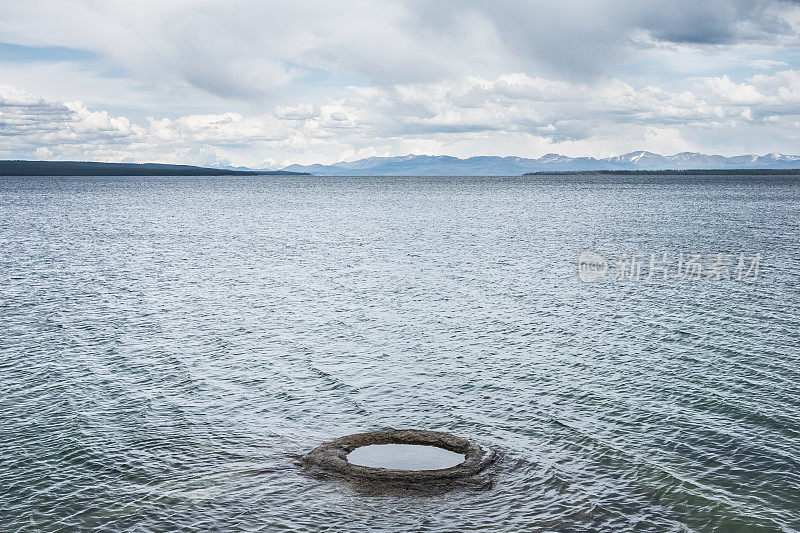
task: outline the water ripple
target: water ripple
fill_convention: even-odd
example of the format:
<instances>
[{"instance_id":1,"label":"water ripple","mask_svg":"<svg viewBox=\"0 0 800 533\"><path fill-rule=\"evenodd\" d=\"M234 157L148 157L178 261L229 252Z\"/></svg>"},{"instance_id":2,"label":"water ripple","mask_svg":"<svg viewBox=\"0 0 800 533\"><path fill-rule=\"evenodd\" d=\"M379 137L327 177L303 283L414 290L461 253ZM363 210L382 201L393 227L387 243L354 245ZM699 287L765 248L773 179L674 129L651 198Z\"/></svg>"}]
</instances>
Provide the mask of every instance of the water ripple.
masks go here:
<instances>
[{"instance_id":1,"label":"water ripple","mask_svg":"<svg viewBox=\"0 0 800 533\"><path fill-rule=\"evenodd\" d=\"M560 177L526 178L0 178L0 469L0 520L4 531L322 530L655 531L799 531L800 520L800 374L797 349L800 179L793 177ZM366 493L354 485L307 476L298 465L303 453L324 440L350 432L414 426L470 436L500 453L487 487L434 494ZM653 280L649 282L581 284L574 260L587 247L603 254L757 252L765 255L758 282Z\"/></svg>"}]
</instances>

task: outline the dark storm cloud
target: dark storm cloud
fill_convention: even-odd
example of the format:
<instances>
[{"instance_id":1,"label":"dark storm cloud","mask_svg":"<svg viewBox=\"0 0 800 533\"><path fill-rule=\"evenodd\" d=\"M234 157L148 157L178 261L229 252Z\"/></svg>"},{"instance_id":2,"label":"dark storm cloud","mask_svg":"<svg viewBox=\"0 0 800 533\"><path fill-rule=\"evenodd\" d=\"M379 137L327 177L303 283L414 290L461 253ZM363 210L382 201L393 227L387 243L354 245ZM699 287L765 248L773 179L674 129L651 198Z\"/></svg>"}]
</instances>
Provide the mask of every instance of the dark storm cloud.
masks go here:
<instances>
[{"instance_id":1,"label":"dark storm cloud","mask_svg":"<svg viewBox=\"0 0 800 533\"><path fill-rule=\"evenodd\" d=\"M649 30L654 38L668 42L718 45L733 44L746 41L773 41L780 37L797 37L797 29L779 15L782 10L797 4L797 2L781 1L713 0L702 2L664 2L659 4L659 9L650 8L644 11L637 22L644 29Z\"/></svg>"},{"instance_id":2,"label":"dark storm cloud","mask_svg":"<svg viewBox=\"0 0 800 533\"><path fill-rule=\"evenodd\" d=\"M761 42L774 45L797 44L798 30L784 15L800 3L781 0L675 0L660 2L644 2L636 0L616 0L601 2L566 0L559 2L533 2L522 0L500 0L495 2L469 1L443 1L432 3L415 0L412 4L413 27L422 36L435 30L448 32L453 39L469 39L458 23L469 12L489 22L505 49L506 61L524 70L540 68L579 77L585 74L613 74L614 65L628 57L636 46L647 46L640 37L667 44L707 46L733 45L745 42Z\"/></svg>"}]
</instances>

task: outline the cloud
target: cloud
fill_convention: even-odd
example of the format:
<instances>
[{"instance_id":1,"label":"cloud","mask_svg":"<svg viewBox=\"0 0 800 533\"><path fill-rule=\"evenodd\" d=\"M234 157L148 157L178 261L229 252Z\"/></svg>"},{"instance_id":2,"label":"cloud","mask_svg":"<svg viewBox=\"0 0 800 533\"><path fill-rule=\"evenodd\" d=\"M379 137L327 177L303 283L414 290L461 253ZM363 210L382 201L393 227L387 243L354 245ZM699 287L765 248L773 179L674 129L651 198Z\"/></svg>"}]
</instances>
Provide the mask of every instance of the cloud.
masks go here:
<instances>
[{"instance_id":1,"label":"cloud","mask_svg":"<svg viewBox=\"0 0 800 533\"><path fill-rule=\"evenodd\" d=\"M671 2L668 7L663 4L649 4L645 9L635 10L634 20L639 27L649 32L655 39L673 43L689 43L705 45L727 45L750 41L763 42L773 42L780 37L796 44L797 28L791 21L791 14L797 11L797 3L788 1L720 0L707 0L703 2Z\"/></svg>"},{"instance_id":2,"label":"cloud","mask_svg":"<svg viewBox=\"0 0 800 533\"><path fill-rule=\"evenodd\" d=\"M292 106L278 106L275 111L275 117L291 120L305 120L314 118L320 115L315 105L311 104L299 104Z\"/></svg>"},{"instance_id":3,"label":"cloud","mask_svg":"<svg viewBox=\"0 0 800 533\"><path fill-rule=\"evenodd\" d=\"M704 90L731 104L739 104L752 105L766 102L767 98L764 94L760 93L756 86L746 83L735 83L726 75L721 77L711 78L704 80L700 90Z\"/></svg>"},{"instance_id":4,"label":"cloud","mask_svg":"<svg viewBox=\"0 0 800 533\"><path fill-rule=\"evenodd\" d=\"M171 93L188 86L223 99L268 100L296 85L303 85L314 70L348 73L377 85L429 82L473 76L491 77L512 71L582 81L598 74L612 76L642 50L662 45L701 47L712 53L720 48L755 42L777 48L798 45L798 3L780 0L676 0L665 5L636 0L532 2L521 0L476 1L356 0L341 4L320 0L255 2L236 0L222 3L210 0L141 0L135 3L50 0L33 3L21 0L7 0L0 5L0 40L16 45L58 47L91 53L128 73L140 83Z\"/></svg>"},{"instance_id":5,"label":"cloud","mask_svg":"<svg viewBox=\"0 0 800 533\"><path fill-rule=\"evenodd\" d=\"M61 104L54 104L46 102L40 97L10 86L0 86L0 133L6 140L4 147L0 152L25 154L36 148L76 145L82 146L95 144L132 143L144 134L144 129L134 125L126 117L114 117L103 111L91 111L84 105L79 102L69 102Z\"/></svg>"},{"instance_id":6,"label":"cloud","mask_svg":"<svg viewBox=\"0 0 800 533\"><path fill-rule=\"evenodd\" d=\"M0 134L4 139L4 145L12 147L31 144L42 140L44 136L60 129L61 125L69 119L69 111L65 106L48 104L40 97L26 92L12 86L4 85L0 87Z\"/></svg>"},{"instance_id":7,"label":"cloud","mask_svg":"<svg viewBox=\"0 0 800 533\"><path fill-rule=\"evenodd\" d=\"M154 161L275 167L294 162L330 162L363 155L400 155L409 151L458 155L485 154L535 156L548 152L604 156L636 149L665 150L665 146L722 153L764 151L795 151L800 113L800 70L784 70L771 75L759 74L738 83L725 76L698 79L682 90L672 91L653 85L637 86L618 78L599 78L587 83L575 83L517 73L490 78L468 77L461 80L349 88L345 95L329 98L322 104L300 103L255 114L232 112L151 118L144 124L75 102L53 103L13 87L0 86L0 135L9 140L0 151L4 157L46 157L124 161Z\"/></svg>"},{"instance_id":8,"label":"cloud","mask_svg":"<svg viewBox=\"0 0 800 533\"><path fill-rule=\"evenodd\" d=\"M589 1L467 0L352 0L346 3L318 0L254 2L247 0L141 0L135 3L80 0L5 1L0 4L0 48L16 51L14 61L0 59L0 132L4 156L186 162L256 166L418 152L469 155L476 153L540 155L546 151L602 156L640 147L662 152L665 146L723 153L738 151L795 151L800 93L797 68L790 60L800 45L800 2L777 0L672 0L668 5L630 0Z\"/></svg>"},{"instance_id":9,"label":"cloud","mask_svg":"<svg viewBox=\"0 0 800 533\"><path fill-rule=\"evenodd\" d=\"M7 85L0 86L0 104L4 107L15 107L13 106L28 107L45 105L43 99L21 90L15 87Z\"/></svg>"},{"instance_id":10,"label":"cloud","mask_svg":"<svg viewBox=\"0 0 800 533\"><path fill-rule=\"evenodd\" d=\"M754 68L761 70L768 70L777 67L787 67L790 65L783 61L770 60L762 59L754 60L749 63Z\"/></svg>"}]
</instances>

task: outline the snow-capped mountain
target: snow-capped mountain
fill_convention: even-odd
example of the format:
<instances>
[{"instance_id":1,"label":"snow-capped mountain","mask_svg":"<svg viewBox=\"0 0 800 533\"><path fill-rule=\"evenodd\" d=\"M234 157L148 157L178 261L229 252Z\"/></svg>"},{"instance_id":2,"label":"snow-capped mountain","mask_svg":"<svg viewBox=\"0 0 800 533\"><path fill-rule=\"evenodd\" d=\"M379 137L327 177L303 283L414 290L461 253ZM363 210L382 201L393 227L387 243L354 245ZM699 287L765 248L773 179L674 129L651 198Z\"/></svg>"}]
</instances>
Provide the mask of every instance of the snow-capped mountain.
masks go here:
<instances>
[{"instance_id":1,"label":"snow-capped mountain","mask_svg":"<svg viewBox=\"0 0 800 533\"><path fill-rule=\"evenodd\" d=\"M350 162L342 162L330 165L291 165L281 169L286 171L305 172L321 175L518 175L530 172L553 172L607 170L670 170L693 169L800 169L800 156L774 153L761 156L751 154L729 157L688 152L665 156L645 151L637 151L613 157L598 159L590 157L570 157L557 154L547 154L537 159L516 157L478 156L465 159L447 156L411 155L395 157L372 157Z\"/></svg>"}]
</instances>

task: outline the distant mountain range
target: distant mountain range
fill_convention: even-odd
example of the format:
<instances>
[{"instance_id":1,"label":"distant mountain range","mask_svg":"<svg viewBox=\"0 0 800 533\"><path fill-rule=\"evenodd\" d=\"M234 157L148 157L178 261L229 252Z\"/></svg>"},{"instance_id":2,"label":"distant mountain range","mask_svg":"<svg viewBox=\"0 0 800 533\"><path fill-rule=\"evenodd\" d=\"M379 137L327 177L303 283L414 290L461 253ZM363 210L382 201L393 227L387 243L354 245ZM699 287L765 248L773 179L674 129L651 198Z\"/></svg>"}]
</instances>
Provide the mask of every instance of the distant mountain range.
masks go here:
<instances>
[{"instance_id":1,"label":"distant mountain range","mask_svg":"<svg viewBox=\"0 0 800 533\"><path fill-rule=\"evenodd\" d=\"M668 170L709 169L800 169L800 156L773 153L761 156L755 155L745 155L729 157L688 152L665 156L645 151L638 151L618 156L599 159L588 157L571 157L555 154L548 154L536 159L517 157L478 156L465 159L447 156L410 155L395 157L373 157L351 162L344 162L328 165L290 165L281 170L322 175L517 175L540 172Z\"/></svg>"},{"instance_id":2,"label":"distant mountain range","mask_svg":"<svg viewBox=\"0 0 800 533\"><path fill-rule=\"evenodd\" d=\"M761 156L747 155L728 157L687 152L666 156L644 151L639 151L609 158L571 157L555 154L548 154L537 159L515 157L479 156L463 159L447 156L410 155L397 157L374 157L351 162L342 162L330 165L291 165L279 170L258 170L242 167L212 168L186 165L113 163L69 161L48 161L0 160L0 176L137 176L150 175L163 176L292 175L308 174L336 176L349 175L447 176L470 175L521 175L527 173L612 171L669 171L708 170L721 171L752 170L781 170L800 169L800 156L773 153Z\"/></svg>"}]
</instances>

